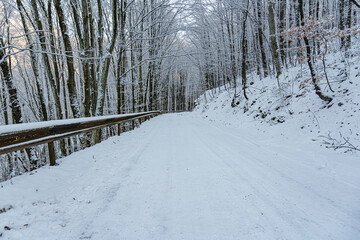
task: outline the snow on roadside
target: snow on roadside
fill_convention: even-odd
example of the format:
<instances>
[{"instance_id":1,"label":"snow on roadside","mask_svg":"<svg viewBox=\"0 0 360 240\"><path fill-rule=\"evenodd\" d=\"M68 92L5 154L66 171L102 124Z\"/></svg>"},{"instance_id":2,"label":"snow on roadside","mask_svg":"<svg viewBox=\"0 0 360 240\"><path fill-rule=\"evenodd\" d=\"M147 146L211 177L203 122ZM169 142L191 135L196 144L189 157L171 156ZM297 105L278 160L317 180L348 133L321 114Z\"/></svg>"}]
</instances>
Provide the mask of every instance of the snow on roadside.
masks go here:
<instances>
[{"instance_id":1,"label":"snow on roadside","mask_svg":"<svg viewBox=\"0 0 360 240\"><path fill-rule=\"evenodd\" d=\"M355 146L360 146L360 55L356 45L353 49L354 55L351 59L345 60L341 53L330 55L327 59L327 70L331 86L335 90L332 94L326 82L321 64L317 66L318 75L322 76L321 87L326 95L333 95L333 101L328 105L317 96L313 90L307 65L298 66L291 68L280 76L281 91L278 87L276 78L272 76L262 79L255 75L250 75L248 80L249 84L248 93L249 100L245 101L242 95L241 89L237 89L239 97L235 100L236 107L231 107L234 91L222 88L208 91L198 99L195 112L212 121L237 128L252 129L258 134L264 134L264 138L270 135L273 140L290 142L306 141L310 144L329 148L331 143L338 145L345 143L345 139ZM359 151L351 151L351 154L359 156ZM336 151L347 152L347 147ZM325 140L329 144L324 144ZM360 40L357 45L360 45Z\"/></svg>"},{"instance_id":2,"label":"snow on roadside","mask_svg":"<svg viewBox=\"0 0 360 240\"><path fill-rule=\"evenodd\" d=\"M81 236L86 227L85 222L81 220L93 215L105 207L110 196L106 196L110 188L119 184L115 176L133 162L131 156L138 151L138 149L152 130L147 126L149 122L143 122L142 127L130 132L123 133L94 146L74 153L67 157L58 160L59 166L53 167L47 166L0 183L0 238L11 239L24 239L24 236L39 236L31 239L59 239L59 235L68 240L75 235ZM42 236L43 232L51 232L52 236ZM123 148L118 146L119 143L125 143ZM119 161L119 156L127 161ZM87 216L82 215L87 212ZM83 239L88 239L85 235ZM38 231L40 229L45 231Z\"/></svg>"}]
</instances>

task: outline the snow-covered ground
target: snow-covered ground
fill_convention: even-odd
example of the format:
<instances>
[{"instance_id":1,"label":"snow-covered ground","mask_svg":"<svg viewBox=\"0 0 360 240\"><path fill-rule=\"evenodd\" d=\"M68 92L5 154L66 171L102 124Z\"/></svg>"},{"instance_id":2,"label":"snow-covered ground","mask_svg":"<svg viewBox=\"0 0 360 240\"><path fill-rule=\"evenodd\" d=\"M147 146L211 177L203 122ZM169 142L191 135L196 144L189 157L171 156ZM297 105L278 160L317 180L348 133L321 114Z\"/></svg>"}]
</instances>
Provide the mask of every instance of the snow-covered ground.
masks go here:
<instances>
[{"instance_id":1,"label":"snow-covered ground","mask_svg":"<svg viewBox=\"0 0 360 240\"><path fill-rule=\"evenodd\" d=\"M360 153L360 54L360 42L358 39L352 51L354 55L346 60L340 52L328 56L326 69L333 92L331 92L326 82L322 65L318 62L316 70L320 80L319 84L324 94L333 98L332 102L328 104L320 99L315 93L310 77L308 66L305 64L290 68L279 77L280 87L279 89L276 78L272 76L260 80L258 75L249 74L247 94L250 100L245 101L241 89L237 89L238 96L234 102L235 107L231 107L234 94L234 89L225 88L215 89L208 91L198 99L195 111L203 117L209 120L236 128L245 128L252 129L258 133L288 142L307 141L311 144L329 148L342 147L337 151L346 152L353 147L359 148L356 152ZM355 150L348 154L356 154Z\"/></svg>"},{"instance_id":2,"label":"snow-covered ground","mask_svg":"<svg viewBox=\"0 0 360 240\"><path fill-rule=\"evenodd\" d=\"M110 240L117 239L259 239L358 239L360 235L360 162L357 154L337 152L309 143L302 133L294 132L297 136L279 136L268 131L262 132L248 124L224 126L220 121L211 122L201 111L193 113L169 114L159 116L145 123L139 128L62 159L58 167L45 167L33 173L23 175L0 184L0 208L6 211L0 214L0 238L5 240L88 239Z\"/></svg>"}]
</instances>

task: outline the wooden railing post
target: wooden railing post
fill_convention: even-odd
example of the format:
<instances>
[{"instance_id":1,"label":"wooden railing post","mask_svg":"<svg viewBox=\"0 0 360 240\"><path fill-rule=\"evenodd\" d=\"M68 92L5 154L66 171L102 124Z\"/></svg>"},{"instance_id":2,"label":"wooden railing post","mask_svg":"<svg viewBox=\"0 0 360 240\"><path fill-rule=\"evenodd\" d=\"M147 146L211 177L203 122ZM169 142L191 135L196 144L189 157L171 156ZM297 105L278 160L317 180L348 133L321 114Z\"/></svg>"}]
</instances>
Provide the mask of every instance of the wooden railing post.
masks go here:
<instances>
[{"instance_id":1,"label":"wooden railing post","mask_svg":"<svg viewBox=\"0 0 360 240\"><path fill-rule=\"evenodd\" d=\"M120 136L121 132L121 124L119 122L118 127L118 136Z\"/></svg>"},{"instance_id":2,"label":"wooden railing post","mask_svg":"<svg viewBox=\"0 0 360 240\"><path fill-rule=\"evenodd\" d=\"M49 142L48 144L49 158L50 162L50 166L55 166L56 164L56 158L55 153L54 142Z\"/></svg>"}]
</instances>

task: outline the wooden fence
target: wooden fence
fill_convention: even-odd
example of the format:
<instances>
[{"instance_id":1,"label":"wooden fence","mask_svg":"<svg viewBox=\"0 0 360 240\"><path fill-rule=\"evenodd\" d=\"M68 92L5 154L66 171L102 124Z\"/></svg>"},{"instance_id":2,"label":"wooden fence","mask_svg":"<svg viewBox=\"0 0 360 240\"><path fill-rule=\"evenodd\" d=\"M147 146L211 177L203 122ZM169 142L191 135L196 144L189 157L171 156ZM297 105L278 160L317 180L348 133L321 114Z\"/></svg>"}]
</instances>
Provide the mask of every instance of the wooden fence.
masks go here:
<instances>
[{"instance_id":1,"label":"wooden fence","mask_svg":"<svg viewBox=\"0 0 360 240\"><path fill-rule=\"evenodd\" d=\"M94 117L73 119L49 121L34 123L17 124L13 125L0 126L0 154L4 154L34 146L47 143L49 151L50 166L56 165L56 161L54 145L54 141L60 140L72 136L92 131L114 125L118 125L118 135L120 135L121 128L121 124L129 121L133 121L139 118L140 124L143 119L148 119L162 113L158 111L153 111L151 112L145 112L141 113L117 115L98 117Z\"/></svg>"}]
</instances>

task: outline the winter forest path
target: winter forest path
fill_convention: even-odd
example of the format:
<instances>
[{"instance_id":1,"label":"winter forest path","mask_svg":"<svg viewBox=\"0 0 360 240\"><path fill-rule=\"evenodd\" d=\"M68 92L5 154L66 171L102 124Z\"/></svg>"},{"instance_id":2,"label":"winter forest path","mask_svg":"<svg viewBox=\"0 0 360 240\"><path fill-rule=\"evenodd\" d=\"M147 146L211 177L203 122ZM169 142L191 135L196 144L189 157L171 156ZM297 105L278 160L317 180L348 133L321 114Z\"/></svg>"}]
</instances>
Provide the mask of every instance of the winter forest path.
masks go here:
<instances>
[{"instance_id":1,"label":"winter forest path","mask_svg":"<svg viewBox=\"0 0 360 240\"><path fill-rule=\"evenodd\" d=\"M360 201L359 194L360 184L319 170L311 162L320 157L315 153L297 149L293 146L280 146L240 131L231 131L224 127L216 126L190 113L160 115L132 132L122 134L86 150L78 152L63 160L58 167L41 169L33 175L25 175L12 179L13 185L6 181L0 189L0 204L12 204L12 209L0 215L0 231L5 239L52 239L100 239L105 240L128 239L154 239L158 240L193 239L356 239L360 234ZM2 230L6 225L12 230Z\"/></svg>"}]
</instances>

